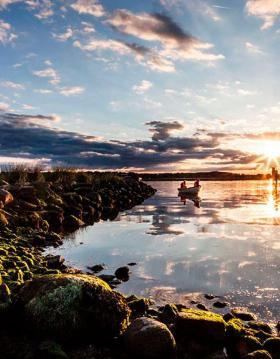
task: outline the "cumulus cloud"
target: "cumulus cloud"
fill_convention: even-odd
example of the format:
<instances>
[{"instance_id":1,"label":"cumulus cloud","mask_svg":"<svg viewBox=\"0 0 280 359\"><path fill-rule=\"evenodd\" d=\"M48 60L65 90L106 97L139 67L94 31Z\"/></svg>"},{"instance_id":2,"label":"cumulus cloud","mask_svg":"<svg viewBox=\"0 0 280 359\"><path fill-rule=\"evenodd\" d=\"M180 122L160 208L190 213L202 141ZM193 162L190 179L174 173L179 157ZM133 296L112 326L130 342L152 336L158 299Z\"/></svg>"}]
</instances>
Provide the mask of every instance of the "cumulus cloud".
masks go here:
<instances>
[{"instance_id":1,"label":"cumulus cloud","mask_svg":"<svg viewBox=\"0 0 280 359\"><path fill-rule=\"evenodd\" d=\"M73 29L70 27L68 27L64 33L57 34L53 33L52 35L55 39L59 41L64 42L73 37L74 33Z\"/></svg>"},{"instance_id":2,"label":"cumulus cloud","mask_svg":"<svg viewBox=\"0 0 280 359\"><path fill-rule=\"evenodd\" d=\"M60 77L56 70L51 67L48 67L48 68L41 70L34 71L33 73L35 76L45 78L49 78L49 83L55 85L61 82Z\"/></svg>"},{"instance_id":3,"label":"cumulus cloud","mask_svg":"<svg viewBox=\"0 0 280 359\"><path fill-rule=\"evenodd\" d=\"M249 15L252 15L261 18L264 22L261 28L263 30L267 29L273 26L277 18L280 14L280 4L279 0L247 0L246 5L246 9Z\"/></svg>"},{"instance_id":4,"label":"cumulus cloud","mask_svg":"<svg viewBox=\"0 0 280 359\"><path fill-rule=\"evenodd\" d=\"M73 96L81 94L85 91L85 88L83 87L78 86L74 86L72 87L62 87L59 89L59 93L64 96L69 97L69 96Z\"/></svg>"},{"instance_id":5,"label":"cumulus cloud","mask_svg":"<svg viewBox=\"0 0 280 359\"><path fill-rule=\"evenodd\" d=\"M155 71L164 72L175 72L175 61L202 61L210 63L224 59L223 54L216 54L211 51L215 45L204 42L193 36L187 33L170 17L166 15L156 13L152 14L145 13L135 14L127 10L122 9L114 12L106 21L112 28L123 34L129 35L150 43L152 48L142 44L132 43L124 40L114 39L104 39L96 37L91 37L86 40L77 39L73 42L73 46L79 48L84 51L111 51L123 56L132 55L138 63ZM70 32L61 35L63 39L70 34ZM157 42L160 47L155 46Z\"/></svg>"},{"instance_id":6,"label":"cumulus cloud","mask_svg":"<svg viewBox=\"0 0 280 359\"><path fill-rule=\"evenodd\" d=\"M88 14L97 17L101 17L105 15L106 13L102 5L96 0L79 0L74 3L71 6L74 10L81 14Z\"/></svg>"},{"instance_id":7,"label":"cumulus cloud","mask_svg":"<svg viewBox=\"0 0 280 359\"><path fill-rule=\"evenodd\" d=\"M138 84L133 86L133 91L137 94L142 94L144 93L153 87L153 83L149 81L145 80L143 80Z\"/></svg>"},{"instance_id":8,"label":"cumulus cloud","mask_svg":"<svg viewBox=\"0 0 280 359\"><path fill-rule=\"evenodd\" d=\"M197 134L184 137L174 136L174 131L179 131L183 129L183 125L176 120L156 121L151 121L146 124L152 135L152 139L137 141L106 141L94 136L84 135L80 133L61 130L51 126L57 120L54 116L7 114L0 115L0 156L4 156L33 159L44 158L48 160L53 164L61 163L79 167L118 168L139 167L137 168L154 169L159 168L163 165L179 164L188 159L201 159L207 161L214 161L221 163L241 164L250 162L254 157L238 150L225 149L220 146L225 134L218 134L205 133L201 136Z\"/></svg>"},{"instance_id":9,"label":"cumulus cloud","mask_svg":"<svg viewBox=\"0 0 280 359\"><path fill-rule=\"evenodd\" d=\"M184 127L182 124L175 120L175 121L168 122L156 121L147 122L146 125L147 125L151 126L150 131L152 134L152 138L154 141L165 140L170 137L171 133L174 131L178 130L182 130Z\"/></svg>"},{"instance_id":10,"label":"cumulus cloud","mask_svg":"<svg viewBox=\"0 0 280 359\"><path fill-rule=\"evenodd\" d=\"M35 0L25 0L25 2L28 6L29 9L35 11L35 17L36 17L41 20L45 20L54 15L53 4L51 0L39 0L41 1Z\"/></svg>"},{"instance_id":11,"label":"cumulus cloud","mask_svg":"<svg viewBox=\"0 0 280 359\"><path fill-rule=\"evenodd\" d=\"M13 89L18 90L24 90L25 88L25 86L19 83L17 83L10 81L4 81L0 83L0 85L4 87Z\"/></svg>"},{"instance_id":12,"label":"cumulus cloud","mask_svg":"<svg viewBox=\"0 0 280 359\"><path fill-rule=\"evenodd\" d=\"M17 37L17 35L16 34L12 32L12 28L10 24L0 19L0 44L6 44L10 43L16 39Z\"/></svg>"}]
</instances>

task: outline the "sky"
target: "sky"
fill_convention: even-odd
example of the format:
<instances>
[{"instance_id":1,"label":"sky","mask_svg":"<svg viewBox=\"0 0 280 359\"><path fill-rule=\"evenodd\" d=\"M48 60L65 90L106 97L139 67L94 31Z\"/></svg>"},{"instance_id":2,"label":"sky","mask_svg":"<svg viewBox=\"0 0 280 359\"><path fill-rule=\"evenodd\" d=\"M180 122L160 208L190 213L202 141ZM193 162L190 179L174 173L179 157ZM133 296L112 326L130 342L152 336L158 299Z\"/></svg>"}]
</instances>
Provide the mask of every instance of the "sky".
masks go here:
<instances>
[{"instance_id":1,"label":"sky","mask_svg":"<svg viewBox=\"0 0 280 359\"><path fill-rule=\"evenodd\" d=\"M243 172L249 171L258 172L267 171L270 162L276 164L280 153L280 120L279 62L280 46L280 0L274 0L25 0L0 0L0 165L15 163L39 164L43 166L68 166L80 168L132 170L150 172L204 171L221 170Z\"/></svg>"}]
</instances>

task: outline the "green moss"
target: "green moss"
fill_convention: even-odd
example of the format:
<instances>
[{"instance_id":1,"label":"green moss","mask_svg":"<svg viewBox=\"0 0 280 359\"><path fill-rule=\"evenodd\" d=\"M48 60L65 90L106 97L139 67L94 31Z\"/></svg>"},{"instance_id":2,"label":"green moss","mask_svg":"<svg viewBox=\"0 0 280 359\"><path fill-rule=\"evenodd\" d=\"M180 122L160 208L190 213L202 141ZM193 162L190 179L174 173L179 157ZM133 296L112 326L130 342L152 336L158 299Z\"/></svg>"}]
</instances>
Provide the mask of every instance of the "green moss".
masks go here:
<instances>
[{"instance_id":1,"label":"green moss","mask_svg":"<svg viewBox=\"0 0 280 359\"><path fill-rule=\"evenodd\" d=\"M244 334L245 330L245 329L244 325L242 321L238 319L232 319L227 322L226 331L226 333L229 338L238 338Z\"/></svg>"}]
</instances>

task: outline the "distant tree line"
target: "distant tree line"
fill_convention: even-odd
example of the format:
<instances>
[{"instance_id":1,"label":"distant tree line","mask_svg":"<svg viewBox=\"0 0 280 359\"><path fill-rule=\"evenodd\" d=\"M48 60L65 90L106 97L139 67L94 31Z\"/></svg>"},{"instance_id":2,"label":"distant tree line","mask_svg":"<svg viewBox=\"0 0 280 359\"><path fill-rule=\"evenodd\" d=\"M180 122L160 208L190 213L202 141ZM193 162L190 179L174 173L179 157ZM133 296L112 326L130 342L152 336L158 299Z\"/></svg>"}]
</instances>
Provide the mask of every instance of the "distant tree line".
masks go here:
<instances>
[{"instance_id":1,"label":"distant tree line","mask_svg":"<svg viewBox=\"0 0 280 359\"><path fill-rule=\"evenodd\" d=\"M161 180L159 181L186 180L194 180L198 178L203 181L212 180L226 181L241 180L262 180L271 178L271 174L245 174L226 172L214 171L212 172L207 172L185 173L181 172L175 173L143 173L139 176L145 181L154 181Z\"/></svg>"}]
</instances>

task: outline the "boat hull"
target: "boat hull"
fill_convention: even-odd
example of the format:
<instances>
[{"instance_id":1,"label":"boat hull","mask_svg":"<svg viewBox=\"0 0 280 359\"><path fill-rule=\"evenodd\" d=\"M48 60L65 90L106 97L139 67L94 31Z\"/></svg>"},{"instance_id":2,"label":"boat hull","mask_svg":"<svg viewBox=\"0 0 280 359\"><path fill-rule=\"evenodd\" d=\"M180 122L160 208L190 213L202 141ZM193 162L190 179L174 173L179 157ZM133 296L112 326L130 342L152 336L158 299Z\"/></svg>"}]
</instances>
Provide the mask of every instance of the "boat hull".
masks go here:
<instances>
[{"instance_id":1,"label":"boat hull","mask_svg":"<svg viewBox=\"0 0 280 359\"><path fill-rule=\"evenodd\" d=\"M199 186L195 187L183 188L178 188L178 193L179 197L181 195L191 195L195 196L198 195L199 192L201 188L201 186Z\"/></svg>"}]
</instances>

